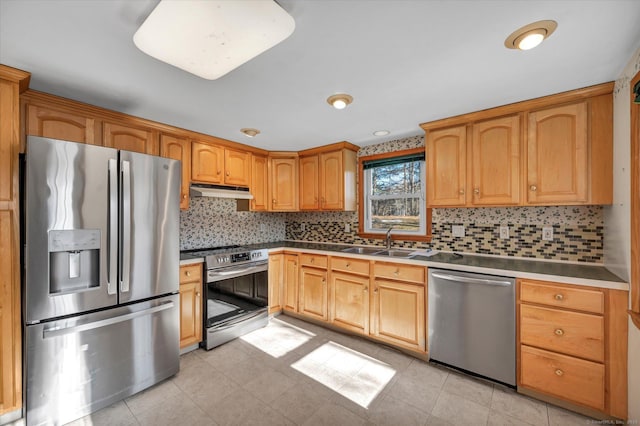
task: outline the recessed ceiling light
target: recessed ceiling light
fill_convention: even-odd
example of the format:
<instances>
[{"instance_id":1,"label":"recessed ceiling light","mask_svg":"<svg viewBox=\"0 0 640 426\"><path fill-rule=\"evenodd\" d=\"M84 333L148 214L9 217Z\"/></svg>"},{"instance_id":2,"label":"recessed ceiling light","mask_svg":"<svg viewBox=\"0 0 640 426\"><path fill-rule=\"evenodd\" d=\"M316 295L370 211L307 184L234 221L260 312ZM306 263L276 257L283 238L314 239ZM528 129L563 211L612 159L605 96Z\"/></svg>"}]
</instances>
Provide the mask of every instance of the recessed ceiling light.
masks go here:
<instances>
[{"instance_id":1,"label":"recessed ceiling light","mask_svg":"<svg viewBox=\"0 0 640 426\"><path fill-rule=\"evenodd\" d=\"M385 136L390 134L390 131L386 130L376 130L378 131L374 131L373 134L375 136Z\"/></svg>"},{"instance_id":2,"label":"recessed ceiling light","mask_svg":"<svg viewBox=\"0 0 640 426\"><path fill-rule=\"evenodd\" d=\"M274 1L256 0L230 1L226 0L183 0L179 1L161 0L137 31L133 38L134 44L143 52L159 60L205 79L215 80L281 42L293 33L295 26L294 19Z\"/></svg>"},{"instance_id":3,"label":"recessed ceiling light","mask_svg":"<svg viewBox=\"0 0 640 426\"><path fill-rule=\"evenodd\" d=\"M507 37L504 43L506 47L511 49L528 50L538 46L542 41L550 36L554 32L557 27L557 22L550 20L545 20L532 23L520 28Z\"/></svg>"},{"instance_id":4,"label":"recessed ceiling light","mask_svg":"<svg viewBox=\"0 0 640 426\"><path fill-rule=\"evenodd\" d=\"M257 129L251 128L242 128L240 131L244 134L249 137L254 137L260 133L261 132Z\"/></svg>"},{"instance_id":5,"label":"recessed ceiling light","mask_svg":"<svg viewBox=\"0 0 640 426\"><path fill-rule=\"evenodd\" d=\"M327 98L327 102L335 108L338 109L343 109L353 101L353 97L347 94L336 94Z\"/></svg>"}]
</instances>

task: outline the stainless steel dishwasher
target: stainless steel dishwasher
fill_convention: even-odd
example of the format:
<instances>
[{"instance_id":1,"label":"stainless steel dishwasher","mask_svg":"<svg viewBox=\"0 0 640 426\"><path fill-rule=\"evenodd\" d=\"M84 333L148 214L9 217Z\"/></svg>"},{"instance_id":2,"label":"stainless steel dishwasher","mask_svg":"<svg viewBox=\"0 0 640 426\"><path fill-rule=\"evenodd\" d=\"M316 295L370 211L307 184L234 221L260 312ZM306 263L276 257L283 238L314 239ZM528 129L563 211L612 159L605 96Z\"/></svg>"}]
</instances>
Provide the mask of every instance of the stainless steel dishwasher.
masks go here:
<instances>
[{"instance_id":1,"label":"stainless steel dishwasher","mask_svg":"<svg viewBox=\"0 0 640 426\"><path fill-rule=\"evenodd\" d=\"M487 275L440 269L429 269L428 290L428 339L429 355L431 360L444 364L512 386L516 384L515 278Z\"/></svg>"}]
</instances>

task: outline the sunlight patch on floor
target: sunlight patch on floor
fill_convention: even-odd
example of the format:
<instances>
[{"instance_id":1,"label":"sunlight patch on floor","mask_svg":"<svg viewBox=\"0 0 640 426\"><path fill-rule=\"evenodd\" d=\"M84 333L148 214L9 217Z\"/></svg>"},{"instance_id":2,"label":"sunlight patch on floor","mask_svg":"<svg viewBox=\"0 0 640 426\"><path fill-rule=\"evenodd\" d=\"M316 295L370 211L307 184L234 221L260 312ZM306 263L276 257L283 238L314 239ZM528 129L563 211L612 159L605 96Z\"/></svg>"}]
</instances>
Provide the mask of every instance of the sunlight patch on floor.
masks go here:
<instances>
[{"instance_id":1,"label":"sunlight patch on floor","mask_svg":"<svg viewBox=\"0 0 640 426\"><path fill-rule=\"evenodd\" d=\"M279 358L301 346L313 338L315 334L303 329L273 318L267 326L254 331L241 337L241 339L275 358Z\"/></svg>"},{"instance_id":2,"label":"sunlight patch on floor","mask_svg":"<svg viewBox=\"0 0 640 426\"><path fill-rule=\"evenodd\" d=\"M293 368L324 385L366 409L397 372L387 364L368 356L333 342L328 342L292 364Z\"/></svg>"}]
</instances>

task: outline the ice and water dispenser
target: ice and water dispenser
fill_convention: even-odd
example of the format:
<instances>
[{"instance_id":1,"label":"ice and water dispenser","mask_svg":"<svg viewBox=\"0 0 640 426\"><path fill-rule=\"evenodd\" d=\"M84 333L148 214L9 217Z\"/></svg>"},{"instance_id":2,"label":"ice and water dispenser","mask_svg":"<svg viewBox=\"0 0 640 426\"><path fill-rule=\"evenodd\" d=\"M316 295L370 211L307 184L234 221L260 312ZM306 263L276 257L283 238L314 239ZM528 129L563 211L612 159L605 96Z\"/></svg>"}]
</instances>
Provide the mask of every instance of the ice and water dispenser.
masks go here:
<instances>
[{"instance_id":1,"label":"ice and water dispenser","mask_svg":"<svg viewBox=\"0 0 640 426\"><path fill-rule=\"evenodd\" d=\"M73 230L49 230L48 250L49 254L49 265L50 293L64 293L80 291L100 286L100 229L75 229Z\"/></svg>"}]
</instances>

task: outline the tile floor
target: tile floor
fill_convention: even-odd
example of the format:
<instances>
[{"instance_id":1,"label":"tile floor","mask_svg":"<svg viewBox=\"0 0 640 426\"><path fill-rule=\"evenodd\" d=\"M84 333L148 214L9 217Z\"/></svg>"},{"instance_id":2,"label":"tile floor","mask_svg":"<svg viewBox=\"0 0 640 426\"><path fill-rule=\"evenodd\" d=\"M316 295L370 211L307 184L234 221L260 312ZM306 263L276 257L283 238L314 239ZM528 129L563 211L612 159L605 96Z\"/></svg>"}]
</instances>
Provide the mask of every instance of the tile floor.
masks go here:
<instances>
[{"instance_id":1,"label":"tile floor","mask_svg":"<svg viewBox=\"0 0 640 426\"><path fill-rule=\"evenodd\" d=\"M72 423L76 426L85 425L393 425L585 425L593 420L536 400L522 396L502 386L489 384L421 361L386 347L355 337L344 335L285 315L271 320L269 326L210 351L198 350L182 355L180 371L176 376L143 392Z\"/></svg>"}]
</instances>

